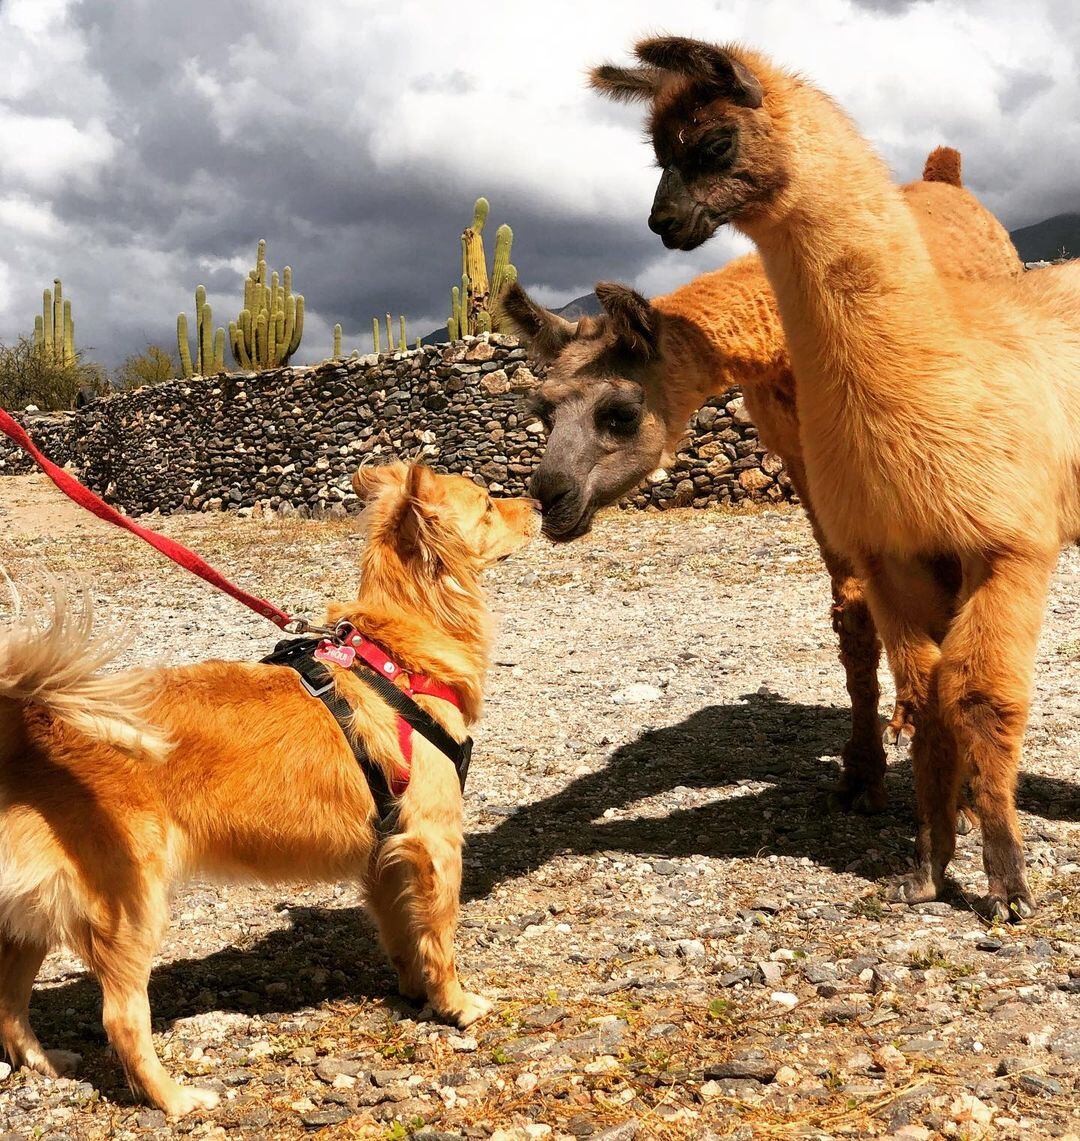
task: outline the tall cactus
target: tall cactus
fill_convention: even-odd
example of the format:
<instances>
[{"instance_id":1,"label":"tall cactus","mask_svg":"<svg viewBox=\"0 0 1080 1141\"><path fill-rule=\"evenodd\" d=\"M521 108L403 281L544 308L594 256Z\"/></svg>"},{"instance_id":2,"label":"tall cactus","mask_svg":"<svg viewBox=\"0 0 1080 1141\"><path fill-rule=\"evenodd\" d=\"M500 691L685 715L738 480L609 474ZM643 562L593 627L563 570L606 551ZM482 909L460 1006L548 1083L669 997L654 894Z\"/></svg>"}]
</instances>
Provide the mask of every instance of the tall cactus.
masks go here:
<instances>
[{"instance_id":1,"label":"tall cactus","mask_svg":"<svg viewBox=\"0 0 1080 1141\"><path fill-rule=\"evenodd\" d=\"M377 355L381 353L380 336L380 330L379 321L376 316L373 320L373 352Z\"/></svg>"},{"instance_id":2,"label":"tall cactus","mask_svg":"<svg viewBox=\"0 0 1080 1141\"><path fill-rule=\"evenodd\" d=\"M342 353L342 326L338 322L333 329L333 348L332 359L337 360L341 359Z\"/></svg>"},{"instance_id":3,"label":"tall cactus","mask_svg":"<svg viewBox=\"0 0 1080 1141\"><path fill-rule=\"evenodd\" d=\"M74 344L74 329L71 302L63 298L61 280L56 278L52 292L47 288L43 292L42 314L34 318L34 344L36 351L42 355L46 361L63 366L76 364L76 356Z\"/></svg>"},{"instance_id":4,"label":"tall cactus","mask_svg":"<svg viewBox=\"0 0 1080 1141\"><path fill-rule=\"evenodd\" d=\"M517 271L510 261L513 234L509 225L503 224L497 229L493 270L489 277L482 235L489 211L488 201L481 197L475 203L472 224L464 230L461 236L462 260L462 282L459 293L456 286L452 291L452 310L447 327L452 339L487 331L511 331L512 325L502 314L501 298L509 284L517 279Z\"/></svg>"},{"instance_id":5,"label":"tall cactus","mask_svg":"<svg viewBox=\"0 0 1080 1141\"><path fill-rule=\"evenodd\" d=\"M229 325L229 339L234 361L244 369L269 369L286 365L298 348L303 334L304 314L304 297L292 292L292 269L286 265L280 277L275 270L267 280L266 241L259 239L256 264L249 272L245 282L243 307L236 320Z\"/></svg>"},{"instance_id":6,"label":"tall cactus","mask_svg":"<svg viewBox=\"0 0 1080 1141\"><path fill-rule=\"evenodd\" d=\"M206 376L224 372L225 330L221 328L214 330L211 306L206 302L206 288L200 284L195 291L195 356L193 360L189 346L187 316L181 312L177 319L177 341L182 374L186 379L195 375Z\"/></svg>"},{"instance_id":7,"label":"tall cactus","mask_svg":"<svg viewBox=\"0 0 1080 1141\"><path fill-rule=\"evenodd\" d=\"M405 315L399 315L398 321L399 335L396 341L392 316L390 313L385 313L385 327L388 353L401 352L408 352L406 321ZM378 355L381 351L381 331L380 320L376 316L373 320L373 351Z\"/></svg>"}]
</instances>

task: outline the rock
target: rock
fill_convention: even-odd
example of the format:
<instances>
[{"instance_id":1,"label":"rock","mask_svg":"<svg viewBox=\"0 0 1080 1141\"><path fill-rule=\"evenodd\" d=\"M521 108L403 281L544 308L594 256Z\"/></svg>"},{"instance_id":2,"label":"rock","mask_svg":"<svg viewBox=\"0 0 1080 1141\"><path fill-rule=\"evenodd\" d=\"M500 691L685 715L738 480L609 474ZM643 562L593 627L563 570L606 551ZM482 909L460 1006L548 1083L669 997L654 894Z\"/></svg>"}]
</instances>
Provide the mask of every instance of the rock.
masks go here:
<instances>
[{"instance_id":1,"label":"rock","mask_svg":"<svg viewBox=\"0 0 1080 1141\"><path fill-rule=\"evenodd\" d=\"M7 1062L0 1062L0 1081L6 1080L12 1074L12 1068Z\"/></svg>"},{"instance_id":2,"label":"rock","mask_svg":"<svg viewBox=\"0 0 1080 1141\"><path fill-rule=\"evenodd\" d=\"M354 1111L344 1106L338 1106L324 1105L324 1106L300 1113L300 1121L309 1129L318 1129L343 1123L354 1115Z\"/></svg>"},{"instance_id":3,"label":"rock","mask_svg":"<svg viewBox=\"0 0 1080 1141\"><path fill-rule=\"evenodd\" d=\"M337 1077L344 1075L354 1079L364 1071L364 1065L360 1061L344 1059L322 1058L315 1067L315 1072L318 1077L325 1082L330 1083L334 1082Z\"/></svg>"},{"instance_id":4,"label":"rock","mask_svg":"<svg viewBox=\"0 0 1080 1141\"><path fill-rule=\"evenodd\" d=\"M1067 1062L1080 1062L1080 1026L1074 1026L1063 1029L1050 1037L1047 1043L1047 1049L1053 1054Z\"/></svg>"},{"instance_id":5,"label":"rock","mask_svg":"<svg viewBox=\"0 0 1080 1141\"><path fill-rule=\"evenodd\" d=\"M760 1054L740 1054L724 1062L708 1064L704 1067L704 1077L711 1080L732 1079L748 1079L762 1083L770 1083L775 1079L778 1065Z\"/></svg>"},{"instance_id":6,"label":"rock","mask_svg":"<svg viewBox=\"0 0 1080 1141\"><path fill-rule=\"evenodd\" d=\"M659 700L662 696L662 691L654 686L643 683L635 683L614 692L611 696L612 703L619 705L644 704Z\"/></svg>"},{"instance_id":7,"label":"rock","mask_svg":"<svg viewBox=\"0 0 1080 1141\"><path fill-rule=\"evenodd\" d=\"M1045 1098L1056 1098L1062 1094L1062 1084L1054 1079L1031 1073L1019 1075L1018 1085L1026 1092L1034 1096Z\"/></svg>"}]
</instances>

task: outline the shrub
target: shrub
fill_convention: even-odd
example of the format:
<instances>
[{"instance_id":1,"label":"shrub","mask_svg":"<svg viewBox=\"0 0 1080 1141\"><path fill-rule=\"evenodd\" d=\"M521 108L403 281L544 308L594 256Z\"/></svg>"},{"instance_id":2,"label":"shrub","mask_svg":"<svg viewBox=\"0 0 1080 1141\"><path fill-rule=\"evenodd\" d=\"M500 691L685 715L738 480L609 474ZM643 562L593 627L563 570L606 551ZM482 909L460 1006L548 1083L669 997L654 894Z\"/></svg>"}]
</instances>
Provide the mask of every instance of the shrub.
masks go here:
<instances>
[{"instance_id":1,"label":"shrub","mask_svg":"<svg viewBox=\"0 0 1080 1141\"><path fill-rule=\"evenodd\" d=\"M116 388L123 391L129 391L143 386L157 384L177 377L179 373L177 366L169 352L159 345L149 344L143 353L129 355L114 373L112 382Z\"/></svg>"},{"instance_id":2,"label":"shrub","mask_svg":"<svg viewBox=\"0 0 1080 1141\"><path fill-rule=\"evenodd\" d=\"M15 345L8 346L0 343L0 406L17 411L31 405L47 411L73 408L80 390L97 397L110 390L107 378L100 366L84 361L82 352L74 352L72 360L52 360L29 337L20 337Z\"/></svg>"}]
</instances>

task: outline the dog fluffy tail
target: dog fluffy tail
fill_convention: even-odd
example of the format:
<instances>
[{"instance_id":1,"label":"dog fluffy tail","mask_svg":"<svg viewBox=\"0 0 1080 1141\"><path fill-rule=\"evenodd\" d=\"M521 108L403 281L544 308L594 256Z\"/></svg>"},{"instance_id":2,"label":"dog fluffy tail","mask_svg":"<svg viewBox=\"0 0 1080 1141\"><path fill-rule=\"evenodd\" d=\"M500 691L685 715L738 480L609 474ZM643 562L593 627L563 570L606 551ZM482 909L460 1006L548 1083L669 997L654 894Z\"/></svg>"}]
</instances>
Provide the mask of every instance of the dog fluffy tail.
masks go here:
<instances>
[{"instance_id":1,"label":"dog fluffy tail","mask_svg":"<svg viewBox=\"0 0 1080 1141\"><path fill-rule=\"evenodd\" d=\"M940 182L958 187L962 187L961 168L962 162L960 152L950 147L936 147L927 157L923 173L923 180L930 182Z\"/></svg>"},{"instance_id":2,"label":"dog fluffy tail","mask_svg":"<svg viewBox=\"0 0 1080 1141\"><path fill-rule=\"evenodd\" d=\"M0 701L43 706L56 718L92 738L147 760L162 761L171 747L165 736L146 722L141 711L147 699L145 675L135 672L103 674L98 671L114 659L124 648L122 640L102 636L94 631L92 601L84 588L73 597L61 583L49 580L32 600L25 599L12 581L8 578L12 615L6 629L0 630Z\"/></svg>"}]
</instances>

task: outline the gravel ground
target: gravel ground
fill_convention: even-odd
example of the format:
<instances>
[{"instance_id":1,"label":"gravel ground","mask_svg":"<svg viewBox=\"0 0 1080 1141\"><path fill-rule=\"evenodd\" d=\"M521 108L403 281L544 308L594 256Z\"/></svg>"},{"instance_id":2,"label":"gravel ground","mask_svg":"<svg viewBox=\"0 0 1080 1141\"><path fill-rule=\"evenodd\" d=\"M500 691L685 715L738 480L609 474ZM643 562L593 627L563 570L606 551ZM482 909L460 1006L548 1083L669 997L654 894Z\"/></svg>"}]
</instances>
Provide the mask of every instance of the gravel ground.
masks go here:
<instances>
[{"instance_id":1,"label":"gravel ground","mask_svg":"<svg viewBox=\"0 0 1080 1141\"><path fill-rule=\"evenodd\" d=\"M132 1104L100 1027L98 990L72 957L49 957L31 1011L42 1041L83 1055L77 1078L51 1082L21 1072L0 1077L0 1136L15 1137L291 1137L318 1130L331 1137L432 1138L867 1137L1076 1137L1080 1043L1080 796L1075 763L1080 736L1080 550L1063 554L1042 641L1036 698L1019 796L1032 883L1043 905L1037 919L1013 929L988 926L975 909L983 884L977 834L960 840L952 899L911 909L884 901L887 878L903 871L912 850L910 763L898 754L890 773L891 811L874 819L829 815L826 804L848 718L828 615L828 585L807 525L797 508L750 514L710 511L607 515L592 536L568 548L538 544L491 575L501 630L467 796L467 858L459 957L465 979L497 1002L495 1013L463 1034L431 1022L392 994L392 978L350 885L281 887L190 885L182 891L151 984L157 1046L172 1071L225 1092L221 1110L171 1127L160 1113ZM139 631L130 661L263 655L275 631L130 539L65 505L37 476L0 480L3 561L15 575L39 569L90 574L104 614ZM292 609L318 615L322 600L354 591L355 524L190 516L161 523L239 579Z\"/></svg>"}]
</instances>

